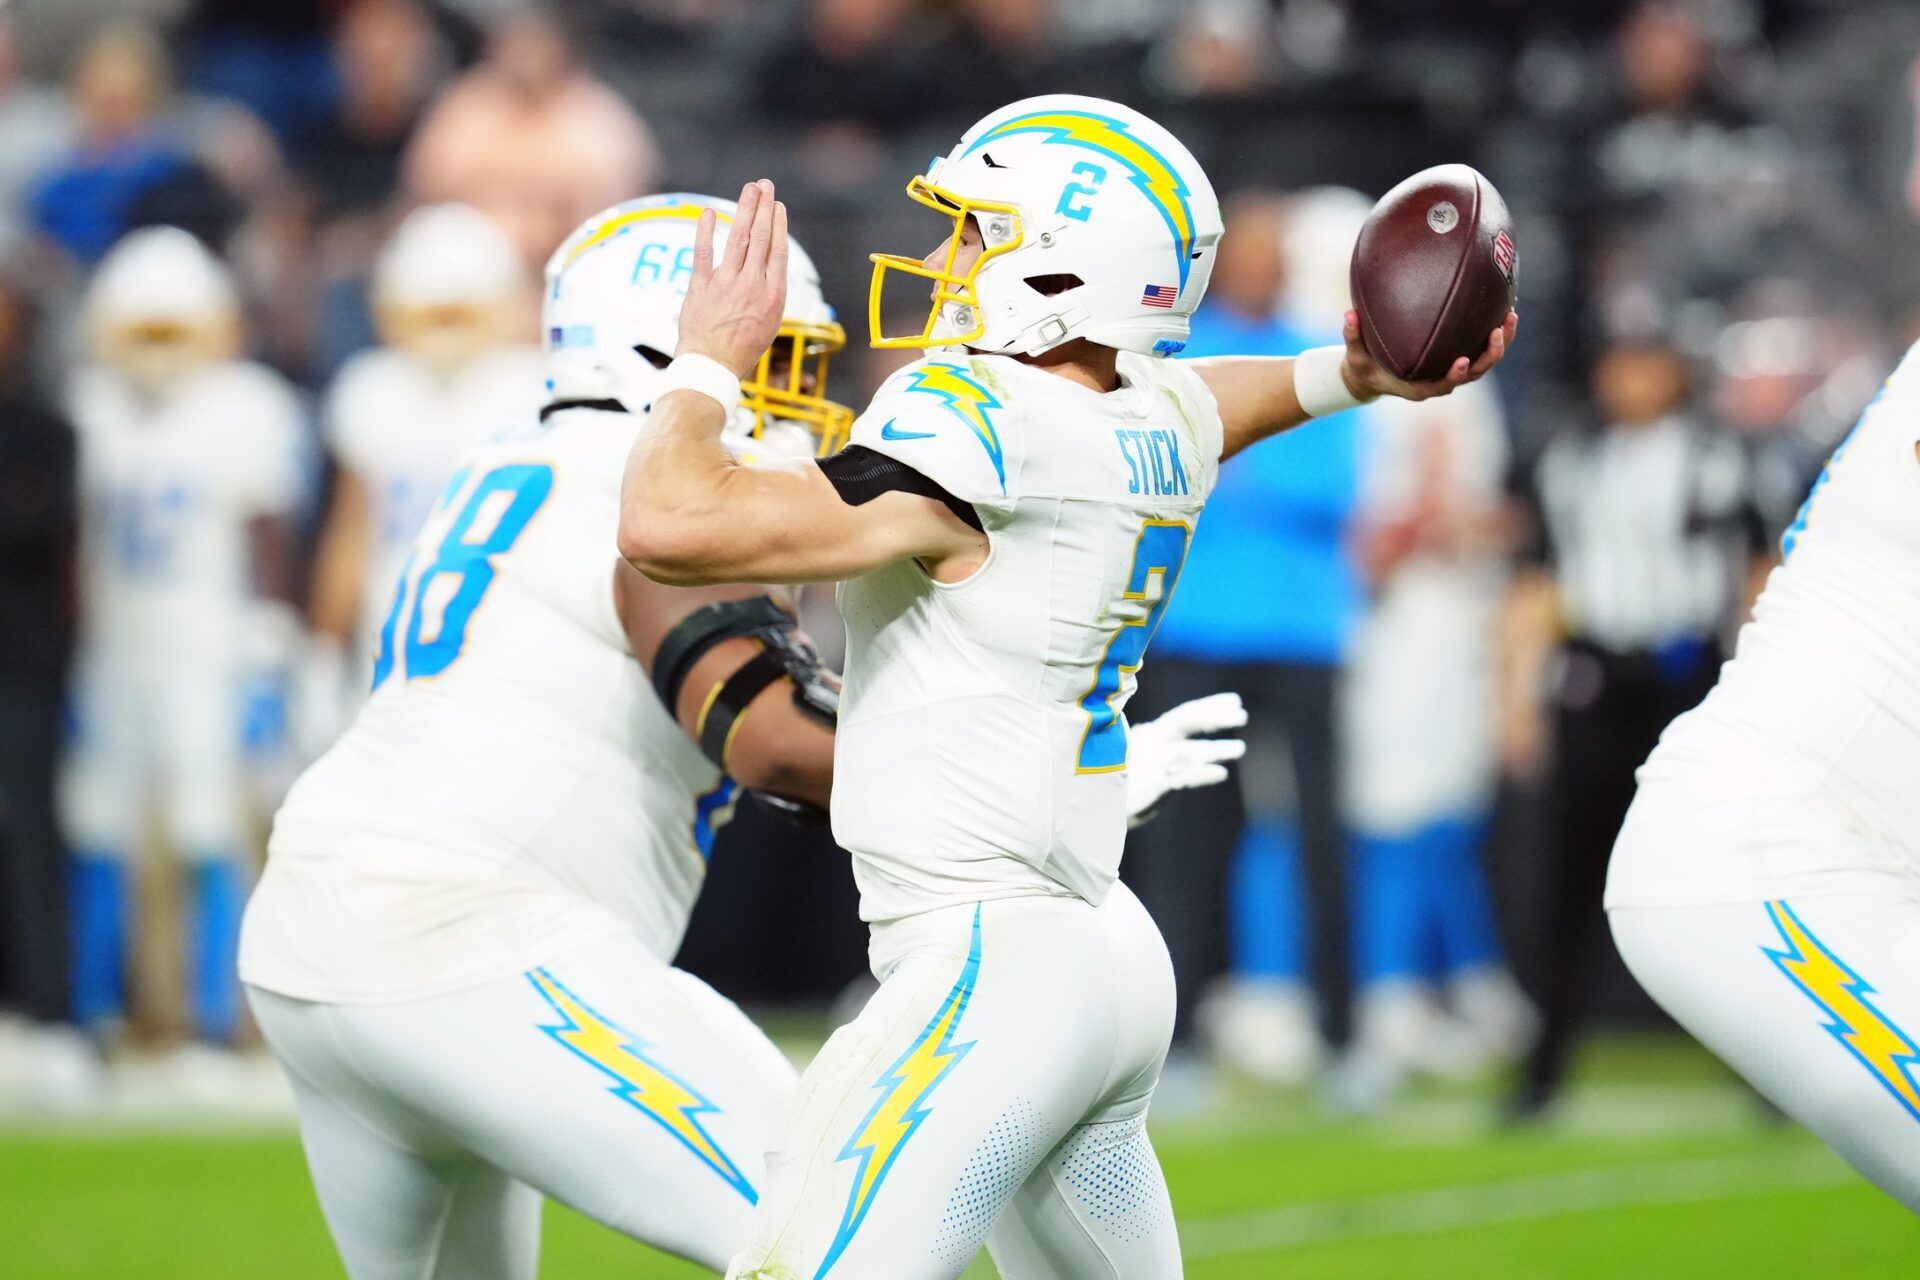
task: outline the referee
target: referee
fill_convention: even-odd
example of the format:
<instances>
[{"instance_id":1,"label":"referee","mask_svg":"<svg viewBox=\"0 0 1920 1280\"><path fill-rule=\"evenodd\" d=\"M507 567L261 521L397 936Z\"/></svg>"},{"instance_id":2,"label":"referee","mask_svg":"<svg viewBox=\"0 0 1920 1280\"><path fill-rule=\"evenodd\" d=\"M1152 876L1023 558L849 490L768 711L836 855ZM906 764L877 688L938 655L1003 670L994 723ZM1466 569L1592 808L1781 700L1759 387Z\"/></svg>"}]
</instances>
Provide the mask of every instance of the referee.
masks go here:
<instances>
[{"instance_id":1,"label":"referee","mask_svg":"<svg viewBox=\"0 0 1920 1280\"><path fill-rule=\"evenodd\" d=\"M1527 1061L1510 1111L1515 1120L1531 1119L1554 1099L1587 998L1607 860L1635 790L1634 775L1669 722L1701 700L1717 678L1725 637L1743 616L1770 562L1752 463L1743 442L1690 414L1687 358L1663 338L1617 339L1594 364L1591 392L1603 425L1566 431L1551 439L1533 464L1516 471L1514 490L1525 523L1520 566L1507 602L1502 678L1502 749L1510 772L1523 777L1546 771L1547 837L1528 919L1537 932L1532 956L1543 1030Z\"/></svg>"}]
</instances>

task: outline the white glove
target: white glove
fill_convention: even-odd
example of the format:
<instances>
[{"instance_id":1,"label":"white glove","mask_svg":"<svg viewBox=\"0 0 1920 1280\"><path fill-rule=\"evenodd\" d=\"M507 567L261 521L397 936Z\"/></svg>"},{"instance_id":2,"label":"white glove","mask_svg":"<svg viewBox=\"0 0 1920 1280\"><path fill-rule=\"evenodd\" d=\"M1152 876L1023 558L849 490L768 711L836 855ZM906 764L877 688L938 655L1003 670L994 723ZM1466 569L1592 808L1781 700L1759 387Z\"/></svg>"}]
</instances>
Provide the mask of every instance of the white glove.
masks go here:
<instances>
[{"instance_id":1,"label":"white glove","mask_svg":"<svg viewBox=\"0 0 1920 1280\"><path fill-rule=\"evenodd\" d=\"M1179 704L1154 721L1129 727L1127 770L1128 823L1131 828L1150 819L1153 808L1170 791L1215 785L1228 779L1227 762L1243 757L1247 745L1239 738L1211 738L1195 736L1244 727L1248 718L1239 693L1224 692Z\"/></svg>"}]
</instances>

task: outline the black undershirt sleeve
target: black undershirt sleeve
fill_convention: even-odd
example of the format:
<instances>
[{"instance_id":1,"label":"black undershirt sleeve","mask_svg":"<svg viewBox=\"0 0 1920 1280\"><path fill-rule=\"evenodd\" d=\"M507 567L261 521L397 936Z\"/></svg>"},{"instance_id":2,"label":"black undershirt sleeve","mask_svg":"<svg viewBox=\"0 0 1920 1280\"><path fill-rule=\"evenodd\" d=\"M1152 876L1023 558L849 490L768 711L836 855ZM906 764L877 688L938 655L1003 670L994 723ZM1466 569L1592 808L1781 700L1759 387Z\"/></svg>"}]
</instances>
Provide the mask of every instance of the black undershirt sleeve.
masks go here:
<instances>
[{"instance_id":1,"label":"black undershirt sleeve","mask_svg":"<svg viewBox=\"0 0 1920 1280\"><path fill-rule=\"evenodd\" d=\"M887 492L896 491L910 493L939 501L971 528L984 533L983 523L972 505L956 497L924 474L882 453L860 445L853 445L817 463L844 502L854 506L862 505Z\"/></svg>"}]
</instances>

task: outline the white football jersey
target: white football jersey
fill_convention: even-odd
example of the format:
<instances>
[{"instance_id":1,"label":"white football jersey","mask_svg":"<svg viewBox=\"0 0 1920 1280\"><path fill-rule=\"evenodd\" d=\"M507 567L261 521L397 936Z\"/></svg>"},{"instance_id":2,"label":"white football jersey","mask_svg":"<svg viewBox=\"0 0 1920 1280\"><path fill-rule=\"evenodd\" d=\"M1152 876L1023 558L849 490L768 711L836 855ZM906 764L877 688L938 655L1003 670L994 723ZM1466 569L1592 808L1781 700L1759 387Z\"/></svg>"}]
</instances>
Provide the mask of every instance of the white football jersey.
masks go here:
<instances>
[{"instance_id":1,"label":"white football jersey","mask_svg":"<svg viewBox=\"0 0 1920 1280\"><path fill-rule=\"evenodd\" d=\"M369 489L371 541L363 581L358 652L368 654L406 553L463 450L535 415L545 398L545 375L538 350L520 347L502 348L473 360L446 378L401 351L382 347L359 353L340 370L329 390L323 418L328 445L339 465L356 473Z\"/></svg>"},{"instance_id":2,"label":"white football jersey","mask_svg":"<svg viewBox=\"0 0 1920 1280\"><path fill-rule=\"evenodd\" d=\"M1345 763L1342 777L1348 818L1357 828L1371 834L1402 835L1438 820L1475 815L1490 804L1495 772L1493 716L1498 614L1506 575L1502 555L1492 544L1468 536L1459 547L1421 549L1400 562L1375 589L1373 605L1354 636L1341 695ZM1478 382L1445 397L1417 403L1385 399L1367 415L1363 452L1362 512L1368 523L1391 524L1436 509L1443 519L1484 522L1499 507L1507 461L1505 428L1497 399L1488 384Z\"/></svg>"},{"instance_id":3,"label":"white football jersey","mask_svg":"<svg viewBox=\"0 0 1920 1280\"><path fill-rule=\"evenodd\" d=\"M640 418L578 407L551 415L544 427L467 451L417 536L381 624L373 694L350 729L295 785L275 820L267 867L245 920L240 971L247 982L298 998L356 1002L417 998L518 972L578 945L632 933L665 960L676 950L704 874L712 827L732 802L733 787L682 732L635 659L613 601L618 498L625 459Z\"/></svg>"},{"instance_id":4,"label":"white football jersey","mask_svg":"<svg viewBox=\"0 0 1920 1280\"><path fill-rule=\"evenodd\" d=\"M191 374L160 400L143 397L109 369L90 367L77 373L68 399L81 454L83 614L90 649L104 660L168 667L231 666L239 661L251 588L250 520L287 513L298 500L303 478L301 407L286 381L260 364L223 361Z\"/></svg>"},{"instance_id":5,"label":"white football jersey","mask_svg":"<svg viewBox=\"0 0 1920 1280\"><path fill-rule=\"evenodd\" d=\"M1920 359L1911 351L1822 474L1786 537L1784 562L1772 574L1716 688L1699 707L1673 722L1640 774L1642 793L1684 798L1692 809L1714 806L1740 837L1722 841L1623 841L1614 858L1608 890L1609 905L1719 900L1848 887L1854 874L1920 874L1920 570ZM1795 822L1770 816L1793 807L1824 818L1813 829L1854 831L1856 839L1804 838Z\"/></svg>"},{"instance_id":6,"label":"white football jersey","mask_svg":"<svg viewBox=\"0 0 1920 1280\"><path fill-rule=\"evenodd\" d=\"M987 562L964 583L938 584L914 561L899 562L841 585L839 599L848 635L847 671L837 734L834 836L853 854L864 919L886 920L962 900L1040 893L1076 894L1098 904L1115 880L1125 831L1126 700L1179 574L1196 519L1215 480L1223 438L1217 407L1198 375L1177 363L1121 354L1122 388L1105 395L1008 358L955 352L920 360L891 377L853 428L852 442L896 458L975 507L992 542Z\"/></svg>"}]
</instances>

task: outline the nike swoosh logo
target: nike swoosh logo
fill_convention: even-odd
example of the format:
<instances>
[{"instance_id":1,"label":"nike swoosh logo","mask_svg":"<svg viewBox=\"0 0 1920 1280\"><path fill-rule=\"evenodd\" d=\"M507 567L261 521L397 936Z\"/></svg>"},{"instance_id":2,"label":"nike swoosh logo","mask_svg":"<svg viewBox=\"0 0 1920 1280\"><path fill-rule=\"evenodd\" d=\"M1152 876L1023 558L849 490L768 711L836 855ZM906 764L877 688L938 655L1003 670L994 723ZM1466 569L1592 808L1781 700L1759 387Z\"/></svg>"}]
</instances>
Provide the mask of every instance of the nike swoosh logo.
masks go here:
<instances>
[{"instance_id":1,"label":"nike swoosh logo","mask_svg":"<svg viewBox=\"0 0 1920 1280\"><path fill-rule=\"evenodd\" d=\"M926 438L931 438L937 433L895 430L894 419L890 419L882 428L879 434L881 439L888 441L901 441Z\"/></svg>"}]
</instances>

